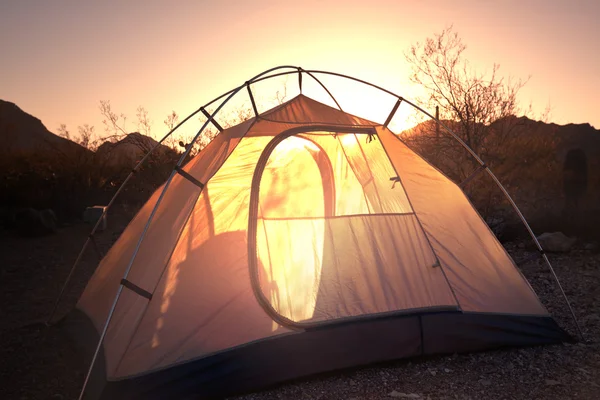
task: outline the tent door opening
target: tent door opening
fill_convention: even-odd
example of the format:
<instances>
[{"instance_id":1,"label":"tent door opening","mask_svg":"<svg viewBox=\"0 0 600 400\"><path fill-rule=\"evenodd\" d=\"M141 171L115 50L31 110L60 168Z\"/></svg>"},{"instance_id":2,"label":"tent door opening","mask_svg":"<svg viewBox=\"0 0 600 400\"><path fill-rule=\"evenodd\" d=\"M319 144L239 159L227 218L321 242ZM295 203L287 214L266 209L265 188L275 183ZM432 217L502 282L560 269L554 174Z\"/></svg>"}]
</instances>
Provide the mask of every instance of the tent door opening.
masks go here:
<instances>
[{"instance_id":1,"label":"tent door opening","mask_svg":"<svg viewBox=\"0 0 600 400\"><path fill-rule=\"evenodd\" d=\"M420 225L401 184L394 185L389 179L397 175L381 144L371 132L339 133L313 131L283 134L273 139L265 149L254 172L251 193L248 236L250 273L254 294L264 310L279 324L293 328L306 328L358 318L377 317L423 309L444 307L453 309L457 306L431 247Z\"/></svg>"}]
</instances>

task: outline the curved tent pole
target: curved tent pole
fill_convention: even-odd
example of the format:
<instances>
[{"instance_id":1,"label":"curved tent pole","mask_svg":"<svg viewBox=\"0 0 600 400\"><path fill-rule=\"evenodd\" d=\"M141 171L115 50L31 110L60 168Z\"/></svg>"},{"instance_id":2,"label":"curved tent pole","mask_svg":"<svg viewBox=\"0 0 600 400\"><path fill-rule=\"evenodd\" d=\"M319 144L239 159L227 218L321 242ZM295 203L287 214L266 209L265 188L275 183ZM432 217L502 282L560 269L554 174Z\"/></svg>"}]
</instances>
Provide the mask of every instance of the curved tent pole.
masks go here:
<instances>
[{"instance_id":1,"label":"curved tent pole","mask_svg":"<svg viewBox=\"0 0 600 400\"><path fill-rule=\"evenodd\" d=\"M312 71L302 70L306 73L311 77L324 89L334 102L340 111L344 112L343 111L342 107L340 105L332 94L322 82L312 74Z\"/></svg>"},{"instance_id":2,"label":"curved tent pole","mask_svg":"<svg viewBox=\"0 0 600 400\"><path fill-rule=\"evenodd\" d=\"M239 90L239 86L215 98L193 112L185 118L174 127L157 142L132 169L112 197L94 226L83 245L67 276L55 301L52 309L45 323L47 326L51 325L53 319L67 287L70 282L75 271L87 249L101 223L116 200L129 181L155 150L170 136L185 123L200 112L205 112L206 107L208 107L219 100ZM292 66L279 66L266 71L248 82L255 83L267 79L279 76L287 75L301 70L301 68ZM280 73L262 76L273 71L286 68L294 69L297 71ZM217 113L215 112L209 120Z\"/></svg>"},{"instance_id":3,"label":"curved tent pole","mask_svg":"<svg viewBox=\"0 0 600 400\"><path fill-rule=\"evenodd\" d=\"M170 136L185 123L200 112L205 112L205 109L214 103L238 90L239 87L230 90L215 98L193 112L180 122L156 143L133 168L112 197L94 226L83 245L67 276L55 301L52 309L45 323L48 327L53 319L67 287L70 282L75 271L87 249L103 219L129 181L155 150ZM302 81L301 76L302 72L306 72L301 67L287 66L279 66L268 70L247 82L250 83L255 83L276 77L288 75L294 73L298 73L299 77L299 84L300 92L302 92ZM341 111L342 109L335 98L322 82L309 72L308 74L324 89L336 104ZM278 69L291 69L295 70L265 75Z\"/></svg>"},{"instance_id":4,"label":"curved tent pole","mask_svg":"<svg viewBox=\"0 0 600 400\"><path fill-rule=\"evenodd\" d=\"M501 190L517 214L524 225L552 274L566 303L576 327L578 333L582 340L585 340L580 326L573 309L553 267L529 224L516 204L508 192L495 175L480 157L457 135L445 124L425 110L412 102L384 88L361 79L334 72L319 70L302 70L320 83L330 95L333 98L330 92L324 86L313 74L322 74L340 77L354 81L373 87L409 104L414 108L436 121L448 133L483 167ZM292 73L291 71L286 73L281 73L281 75ZM390 117L394 114L393 112Z\"/></svg>"},{"instance_id":5,"label":"curved tent pole","mask_svg":"<svg viewBox=\"0 0 600 400\"><path fill-rule=\"evenodd\" d=\"M233 98L239 91L248 84L244 83L231 91L229 95L217 108L212 115L202 126L195 136L186 150L181 156L166 182L156 202L140 236L130 260L126 268L116 294L110 308L95 350L80 393L79 400L82 400L94 366L113 315L124 287L126 281L135 259L151 223L156 213L173 178L179 171L182 163L189 154L194 144L206 127L227 102ZM295 68L293 67L282 66L269 69L251 79L247 82L252 82L256 79L275 70L283 68Z\"/></svg>"},{"instance_id":6,"label":"curved tent pole","mask_svg":"<svg viewBox=\"0 0 600 400\"><path fill-rule=\"evenodd\" d=\"M521 219L552 272L555 279L560 288L570 310L581 337L583 336L575 315L566 295L546 255L526 220L513 200L497 178L481 159L467 144L442 122L420 107L406 99L390 91L379 86L363 80L339 73L319 70L304 70L299 67L285 65L269 69L257 75L246 83L225 93L211 101L188 116L160 140L133 169L119 188L105 209L101 217L96 224L76 260L59 295L51 316L52 317L76 266L79 262L92 237L106 213L131 177L157 147L178 128L203 109L226 96L228 96L219 106L212 116L213 118L222 107L244 87L249 83L254 83L275 77L298 73L301 77L301 72L305 72L319 83L334 101L340 110L343 110L333 95L314 74L322 74L336 76L362 83L380 90L397 98L404 101L431 118L435 120L476 159L479 164L485 167L487 171L503 192ZM127 276L151 221L159 204L164 196L164 194L177 170L190 151L193 146L189 146L177 163L175 168L168 179L144 229L125 273L125 277ZM123 287L121 284L106 322L83 387L80 398L83 394L111 318ZM191 144L195 142L212 118L209 118L195 136ZM295 70L268 75L271 72L287 68Z\"/></svg>"},{"instance_id":7,"label":"curved tent pole","mask_svg":"<svg viewBox=\"0 0 600 400\"><path fill-rule=\"evenodd\" d=\"M128 182L144 163L155 150L174 132L182 125L203 109L201 108L192 113L173 128L145 154L143 158L139 161L129 173L110 200L108 204L104 208L100 217L92 229L80 251L66 278L64 283L56 299L52 310L45 324L49 326L58 308L59 304L76 268L80 262L88 246L106 214L113 204Z\"/></svg>"},{"instance_id":8,"label":"curved tent pole","mask_svg":"<svg viewBox=\"0 0 600 400\"><path fill-rule=\"evenodd\" d=\"M422 108L410 101L390 91L379 86L363 80L338 73L318 70L307 70L306 73L317 73L341 77L362 83L380 90L406 102L414 108L420 111L441 125L447 133L448 132L487 172L501 190L517 214L524 225L552 274L566 303L581 339L585 340L584 336L575 313L555 271L546 254L526 219L506 189L491 170L479 156L457 135L447 126Z\"/></svg>"},{"instance_id":9,"label":"curved tent pole","mask_svg":"<svg viewBox=\"0 0 600 400\"><path fill-rule=\"evenodd\" d=\"M514 209L525 226L536 245L545 262L549 268L553 276L568 307L580 337L584 342L585 340L582 330L576 317L574 311L566 294L546 254L530 226L512 198L493 172L486 166L486 171L502 191L511 204Z\"/></svg>"}]
</instances>

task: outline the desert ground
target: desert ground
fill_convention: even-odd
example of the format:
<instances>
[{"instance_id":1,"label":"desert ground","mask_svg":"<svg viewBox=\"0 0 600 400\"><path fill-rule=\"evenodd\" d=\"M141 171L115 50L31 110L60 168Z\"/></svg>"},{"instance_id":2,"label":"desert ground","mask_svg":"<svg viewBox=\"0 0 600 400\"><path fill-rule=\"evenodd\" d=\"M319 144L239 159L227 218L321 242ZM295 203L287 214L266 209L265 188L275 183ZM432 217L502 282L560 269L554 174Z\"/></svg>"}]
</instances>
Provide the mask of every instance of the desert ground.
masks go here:
<instances>
[{"instance_id":1,"label":"desert ground","mask_svg":"<svg viewBox=\"0 0 600 400\"><path fill-rule=\"evenodd\" d=\"M384 399L403 398L440 400L445 399L600 399L600 254L587 242L580 240L570 253L550 254L550 259L580 322L586 340L570 344L514 349L503 349L473 354L458 354L422 359L402 360L310 377L241 396L236 400L265 399ZM90 229L89 225L79 222L60 227L56 234L37 238L18 237L9 231L0 231L0 399L77 399L87 367L68 337L57 327L44 324L62 284ZM539 258L530 258L535 253L524 240L504 244L545 305L561 326L576 336L577 332L565 304L549 270ZM91 247L86 254L59 308L58 317L66 314L74 305L97 264L98 256ZM98 235L98 248L104 253L119 236L133 212L120 205L111 215L108 229Z\"/></svg>"}]
</instances>

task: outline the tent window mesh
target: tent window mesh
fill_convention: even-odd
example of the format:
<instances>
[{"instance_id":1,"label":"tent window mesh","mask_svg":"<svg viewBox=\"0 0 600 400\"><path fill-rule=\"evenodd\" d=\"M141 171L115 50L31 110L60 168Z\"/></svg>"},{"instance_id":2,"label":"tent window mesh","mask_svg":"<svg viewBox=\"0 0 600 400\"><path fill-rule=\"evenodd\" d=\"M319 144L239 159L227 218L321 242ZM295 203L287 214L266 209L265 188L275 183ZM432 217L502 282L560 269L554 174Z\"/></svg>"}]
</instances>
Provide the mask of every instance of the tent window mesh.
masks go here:
<instances>
[{"instance_id":1,"label":"tent window mesh","mask_svg":"<svg viewBox=\"0 0 600 400\"><path fill-rule=\"evenodd\" d=\"M434 306L433 285L424 284L427 280L444 278L432 266L435 258L417 221L402 185L391 181L397 175L379 140L374 136L370 141L367 134L325 134L320 132L296 135L282 140L270 154L260 178L257 229L257 250L260 290L277 313L293 321L310 323L384 312Z\"/></svg>"}]
</instances>

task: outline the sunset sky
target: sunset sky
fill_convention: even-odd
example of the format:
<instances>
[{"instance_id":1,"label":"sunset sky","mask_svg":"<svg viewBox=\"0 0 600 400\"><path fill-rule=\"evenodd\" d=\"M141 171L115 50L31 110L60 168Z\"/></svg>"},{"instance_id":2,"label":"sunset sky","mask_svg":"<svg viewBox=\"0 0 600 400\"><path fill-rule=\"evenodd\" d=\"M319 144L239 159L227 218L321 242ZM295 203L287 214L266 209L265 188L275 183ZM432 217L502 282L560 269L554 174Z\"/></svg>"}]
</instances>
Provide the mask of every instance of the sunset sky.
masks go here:
<instances>
[{"instance_id":1,"label":"sunset sky","mask_svg":"<svg viewBox=\"0 0 600 400\"><path fill-rule=\"evenodd\" d=\"M0 98L13 102L40 119L54 133L62 122L72 131L84 123L95 125L98 133L104 132L98 107L100 100L110 100L114 110L128 115L128 129L134 131L136 107L144 105L154 123L153 134L157 136L165 132L163 121L171 109L184 116L206 102L268 68L279 65L297 65L307 69L323 69L347 74L373 82L411 99L420 92L408 82L409 72L403 54L413 44L452 24L468 46L466 54L472 64L481 71L490 70L494 62L500 63L502 75L531 79L521 93L521 103L533 103L535 112L541 113L548 104L552 106L551 120L560 124L588 122L600 129L600 1L499 0L495 1L339 1L331 0L309 1L232 1L111 1L21 0L0 2L0 52L1 56ZM354 86L332 85L338 98L364 97ZM371 102L364 117L376 119L376 103ZM288 94L294 94L296 80L290 78ZM380 113L385 116L390 111L387 102ZM275 93L266 91L260 95L267 97Z\"/></svg>"}]
</instances>

